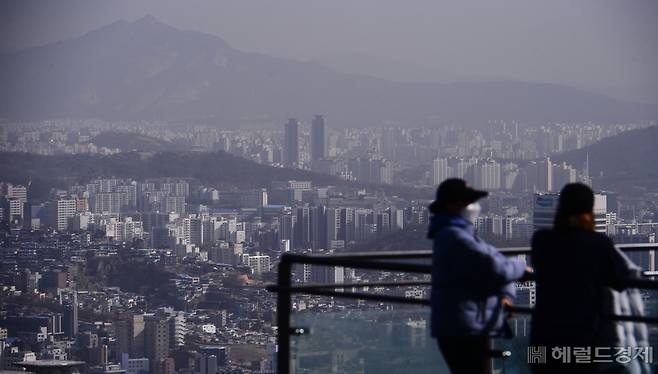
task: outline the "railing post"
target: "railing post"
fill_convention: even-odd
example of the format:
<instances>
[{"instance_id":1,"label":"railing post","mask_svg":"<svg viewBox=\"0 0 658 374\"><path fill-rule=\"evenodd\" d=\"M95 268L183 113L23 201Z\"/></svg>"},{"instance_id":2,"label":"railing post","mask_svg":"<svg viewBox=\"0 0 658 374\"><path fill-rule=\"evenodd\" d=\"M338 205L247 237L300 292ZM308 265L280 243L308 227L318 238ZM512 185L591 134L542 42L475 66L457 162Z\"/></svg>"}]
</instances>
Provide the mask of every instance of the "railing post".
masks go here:
<instances>
[{"instance_id":1,"label":"railing post","mask_svg":"<svg viewBox=\"0 0 658 374\"><path fill-rule=\"evenodd\" d=\"M494 373L493 368L494 370L494 358L491 354L488 361L487 371L492 374ZM493 340L493 338L489 336L487 339L487 348L489 352L492 352L494 347Z\"/></svg>"},{"instance_id":2,"label":"railing post","mask_svg":"<svg viewBox=\"0 0 658 374\"><path fill-rule=\"evenodd\" d=\"M291 276L292 264L285 254L281 256L278 271L278 279L277 281L279 289L277 295L277 327L278 331L277 344L278 348L277 357L277 374L286 374L290 373L290 324L291 302L291 294L289 290L291 283Z\"/></svg>"}]
</instances>

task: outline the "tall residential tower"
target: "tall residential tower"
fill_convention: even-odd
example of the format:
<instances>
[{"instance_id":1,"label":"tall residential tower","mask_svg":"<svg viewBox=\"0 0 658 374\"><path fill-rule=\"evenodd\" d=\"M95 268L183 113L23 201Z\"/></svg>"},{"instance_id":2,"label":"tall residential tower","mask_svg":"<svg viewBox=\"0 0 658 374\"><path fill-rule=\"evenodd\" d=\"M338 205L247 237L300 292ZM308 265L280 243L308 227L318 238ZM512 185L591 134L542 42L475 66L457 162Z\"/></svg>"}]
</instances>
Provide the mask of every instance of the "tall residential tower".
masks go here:
<instances>
[{"instance_id":1,"label":"tall residential tower","mask_svg":"<svg viewBox=\"0 0 658 374\"><path fill-rule=\"evenodd\" d=\"M299 129L300 123L296 118L292 118L288 120L285 126L284 145L284 160L285 166L290 167L299 167Z\"/></svg>"},{"instance_id":2,"label":"tall residential tower","mask_svg":"<svg viewBox=\"0 0 658 374\"><path fill-rule=\"evenodd\" d=\"M326 125L324 117L320 115L315 115L312 121L311 134L311 160L314 161L326 158L327 156L326 131Z\"/></svg>"}]
</instances>

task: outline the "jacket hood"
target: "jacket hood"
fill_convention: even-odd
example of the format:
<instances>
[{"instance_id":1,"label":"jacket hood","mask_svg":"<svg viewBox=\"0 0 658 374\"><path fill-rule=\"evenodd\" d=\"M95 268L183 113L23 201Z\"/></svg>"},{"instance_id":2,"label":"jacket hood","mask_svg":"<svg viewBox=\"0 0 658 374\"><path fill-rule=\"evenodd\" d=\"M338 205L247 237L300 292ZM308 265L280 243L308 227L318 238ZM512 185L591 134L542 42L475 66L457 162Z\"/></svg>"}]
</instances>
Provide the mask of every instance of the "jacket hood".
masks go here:
<instances>
[{"instance_id":1,"label":"jacket hood","mask_svg":"<svg viewBox=\"0 0 658 374\"><path fill-rule=\"evenodd\" d=\"M431 216L427 236L431 239L442 229L449 226L453 226L465 228L472 226L472 224L463 218L459 216L455 215L439 214L435 214Z\"/></svg>"}]
</instances>

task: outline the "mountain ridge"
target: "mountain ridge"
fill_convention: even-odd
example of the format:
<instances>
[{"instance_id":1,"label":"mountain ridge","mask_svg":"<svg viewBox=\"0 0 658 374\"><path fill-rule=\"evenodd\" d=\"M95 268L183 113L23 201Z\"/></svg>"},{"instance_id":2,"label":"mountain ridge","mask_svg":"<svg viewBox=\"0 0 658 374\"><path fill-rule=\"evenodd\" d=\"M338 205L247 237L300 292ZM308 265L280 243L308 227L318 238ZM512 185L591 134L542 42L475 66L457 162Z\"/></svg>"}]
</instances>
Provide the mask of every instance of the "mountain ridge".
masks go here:
<instances>
[{"instance_id":1,"label":"mountain ridge","mask_svg":"<svg viewBox=\"0 0 658 374\"><path fill-rule=\"evenodd\" d=\"M97 118L114 119L205 120L219 124L260 120L278 123L295 113L301 116L322 113L339 127L356 127L378 125L385 121L406 123L451 122L477 126L491 119L516 120L537 123L560 121L595 121L612 122L657 119L658 106L625 102L571 87L548 83L532 83L512 81L462 82L402 82L386 80L364 75L339 73L317 63L296 61L236 49L220 37L195 31L181 30L148 16L136 21L118 21L75 38L0 56L0 78L5 84L0 87L0 117L7 119Z\"/></svg>"},{"instance_id":2,"label":"mountain ridge","mask_svg":"<svg viewBox=\"0 0 658 374\"><path fill-rule=\"evenodd\" d=\"M162 152L130 151L107 155L93 154L67 154L47 155L19 152L0 152L0 180L23 185L30 184L30 199L46 200L52 188L66 189L74 183L85 183L96 178L128 178L139 180L170 177L195 179L209 186L226 189L269 188L273 181L304 180L320 186L334 186L340 188L365 188L383 192L389 196L404 196L410 199L425 198L433 193L429 190L400 186L367 184L343 180L335 176L300 169L282 168L265 165L221 151L204 152L167 150ZM125 137L126 133L111 133L112 136ZM143 137L148 140L153 138Z\"/></svg>"},{"instance_id":3,"label":"mountain ridge","mask_svg":"<svg viewBox=\"0 0 658 374\"><path fill-rule=\"evenodd\" d=\"M593 179L595 189L608 189L618 191L631 192L639 190L658 190L658 169L654 166L658 164L658 126L654 125L646 128L631 130L607 138L583 148L551 156L551 159L559 162L563 161L573 165L582 165L588 156L590 175Z\"/></svg>"}]
</instances>

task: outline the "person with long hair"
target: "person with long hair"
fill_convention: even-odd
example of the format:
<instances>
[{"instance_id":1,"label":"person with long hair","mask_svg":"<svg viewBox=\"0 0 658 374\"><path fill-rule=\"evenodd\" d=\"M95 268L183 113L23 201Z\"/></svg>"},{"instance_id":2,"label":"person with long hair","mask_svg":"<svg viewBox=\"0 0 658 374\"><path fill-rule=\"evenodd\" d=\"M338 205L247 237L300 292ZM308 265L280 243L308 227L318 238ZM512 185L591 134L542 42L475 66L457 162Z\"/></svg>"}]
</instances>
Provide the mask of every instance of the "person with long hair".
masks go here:
<instances>
[{"instance_id":1,"label":"person with long hair","mask_svg":"<svg viewBox=\"0 0 658 374\"><path fill-rule=\"evenodd\" d=\"M631 277L633 272L627 259L616 249L608 236L595 231L595 217L593 212L595 197L590 187L578 182L565 185L560 194L553 229L537 230L532 239L531 259L536 283L536 302L531 321L530 346L536 349L544 349L546 362L532 363L534 373L587 373L597 371L596 364L574 362L571 350L575 348L590 349L593 356L595 348L606 342L602 333L610 322L605 303L609 289L622 290L626 281Z\"/></svg>"}]
</instances>

